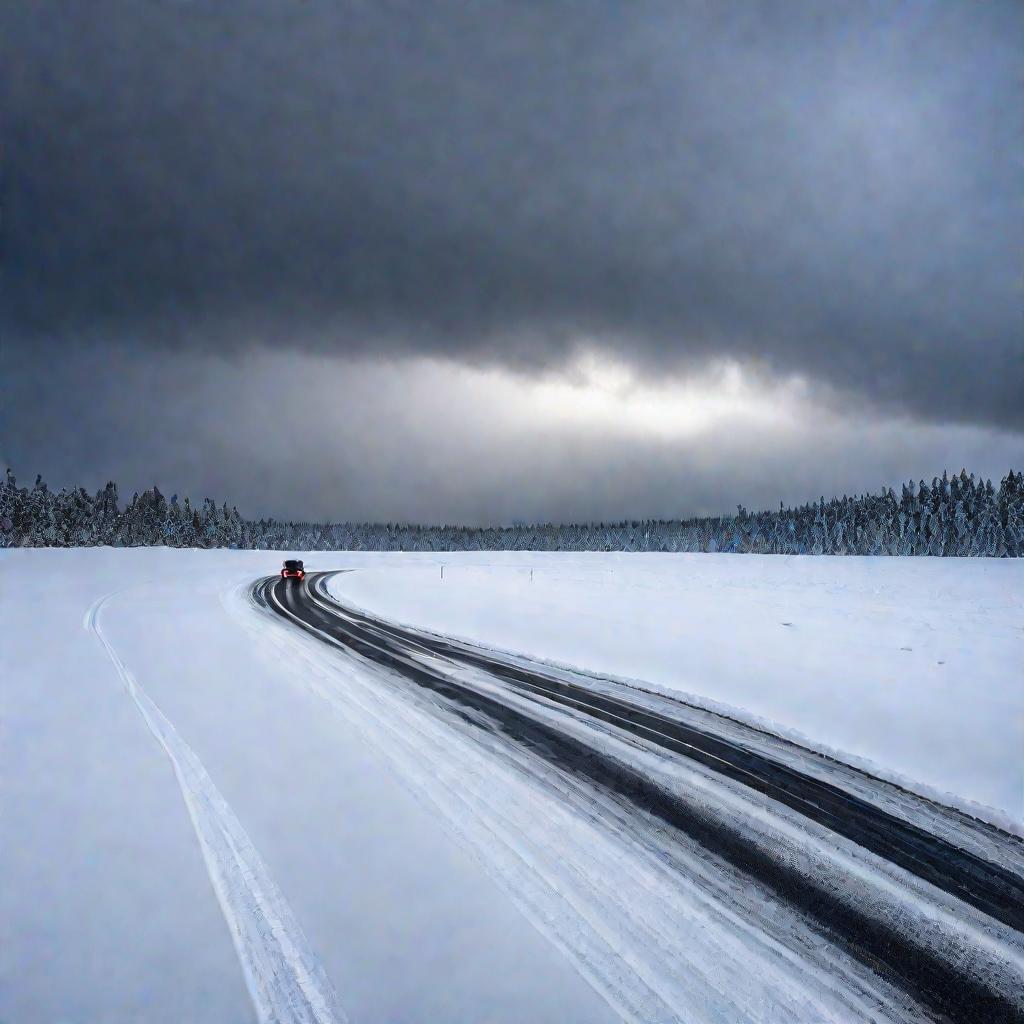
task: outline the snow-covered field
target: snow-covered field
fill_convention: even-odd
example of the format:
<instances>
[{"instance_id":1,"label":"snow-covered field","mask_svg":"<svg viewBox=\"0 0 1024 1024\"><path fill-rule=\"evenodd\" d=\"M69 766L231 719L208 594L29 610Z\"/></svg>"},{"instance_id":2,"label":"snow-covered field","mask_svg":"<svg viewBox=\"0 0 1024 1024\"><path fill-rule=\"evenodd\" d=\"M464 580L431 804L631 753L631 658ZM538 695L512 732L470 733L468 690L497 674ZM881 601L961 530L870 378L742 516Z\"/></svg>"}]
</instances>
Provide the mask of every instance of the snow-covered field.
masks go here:
<instances>
[{"instance_id":1,"label":"snow-covered field","mask_svg":"<svg viewBox=\"0 0 1024 1024\"><path fill-rule=\"evenodd\" d=\"M993 821L1021 825L1024 814L1024 564L1018 560L619 554L573 555L474 555L437 557L445 565L387 565L336 576L330 586L338 598L392 620L630 680L657 690L679 693L747 720L760 720L774 730L925 792L947 794L953 803L985 805Z\"/></svg>"},{"instance_id":2,"label":"snow-covered field","mask_svg":"<svg viewBox=\"0 0 1024 1024\"><path fill-rule=\"evenodd\" d=\"M429 719L358 672L337 673L330 653L262 618L246 599L247 584L278 566L273 553L101 550L0 552L0 626L5 668L0 677L0 1021L238 1021L258 1019L396 1021L611 1021L645 998L624 980L618 989L601 941L645 955L644 930L657 920L656 904L612 941L601 918L587 936L569 932L597 906L584 896L623 852L603 834L511 773L494 827L513 828L525 845L499 868L462 839L453 794L485 802L497 778L469 745L456 749ZM994 818L1021 819L1021 750L1024 743L1024 566L1013 562L616 555L366 555L306 554L309 568L353 568L332 582L337 596L396 620L693 695L880 766L882 770L990 807ZM847 1019L843 993L818 973L791 974L776 963L748 987L722 952L691 992L661 993L715 1013L714 991L738 1007L764 1006L765 1019ZM551 898L560 881L521 869L529 851L558 864L544 821L564 820L558 839L579 849L578 902L562 921ZM764 940L732 936L725 945L772 965ZM726 942L702 925L686 942ZM446 750L458 784L443 788ZM517 900L507 880L521 877Z\"/></svg>"}]
</instances>

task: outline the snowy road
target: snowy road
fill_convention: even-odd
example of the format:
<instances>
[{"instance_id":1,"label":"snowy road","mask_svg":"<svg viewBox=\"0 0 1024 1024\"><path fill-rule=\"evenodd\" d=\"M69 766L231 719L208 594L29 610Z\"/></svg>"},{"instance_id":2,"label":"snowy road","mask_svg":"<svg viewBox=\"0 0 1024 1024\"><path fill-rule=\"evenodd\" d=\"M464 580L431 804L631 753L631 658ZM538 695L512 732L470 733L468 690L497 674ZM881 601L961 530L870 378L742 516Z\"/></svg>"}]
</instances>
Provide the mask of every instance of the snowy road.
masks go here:
<instances>
[{"instance_id":1,"label":"snowy road","mask_svg":"<svg viewBox=\"0 0 1024 1024\"><path fill-rule=\"evenodd\" d=\"M618 847L621 877L654 871L670 912L627 898L625 877L616 896L625 915L609 925L619 934L595 949L592 923L609 915L612 895L586 884L575 907L592 932L572 918L543 928L568 951L599 991L626 1016L640 1020L677 1019L702 1008L701 1019L745 1017L763 1019L903 1019L1016 1020L1024 1018L1024 845L1019 838L776 737L684 703L390 624L332 601L322 573L299 585L270 579L255 588L256 600L375 673L378 687L384 679L463 743L514 766L520 781L561 798L563 812L608 829ZM700 940L719 945L713 979L690 930L698 907L705 920L728 915L734 935L702 927ZM460 815L458 827L471 834L497 808ZM716 1002L686 977L694 964L722 998ZM587 874L568 847L560 853L579 877ZM535 874L545 870L536 850L525 860ZM535 893L532 912L550 911L550 901ZM528 879L519 877L521 899L529 904ZM491 840L482 844L485 858L498 850ZM512 828L505 843L525 841ZM741 972L757 980L736 983Z\"/></svg>"}]
</instances>

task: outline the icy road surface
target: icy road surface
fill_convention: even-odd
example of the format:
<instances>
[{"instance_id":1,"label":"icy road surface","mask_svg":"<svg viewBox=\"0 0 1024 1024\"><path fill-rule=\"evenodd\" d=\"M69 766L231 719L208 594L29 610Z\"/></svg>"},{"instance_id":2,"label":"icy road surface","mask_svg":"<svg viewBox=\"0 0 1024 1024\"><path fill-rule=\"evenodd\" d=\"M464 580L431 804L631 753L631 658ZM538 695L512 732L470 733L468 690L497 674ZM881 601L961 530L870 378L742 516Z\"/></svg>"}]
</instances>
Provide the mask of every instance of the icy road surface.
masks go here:
<instances>
[{"instance_id":1,"label":"icy road surface","mask_svg":"<svg viewBox=\"0 0 1024 1024\"><path fill-rule=\"evenodd\" d=\"M0 1020L378 1021L448 1020L821 1021L1021 1018L1024 956L1019 928L1021 845L1013 836L695 705L684 727L715 732L744 752L746 768L776 762L792 793L772 792L565 703L526 693L504 669L378 623L357 625L377 654L329 636L341 613L325 590L309 594L325 604L321 635L303 630L251 588L278 560L264 553L139 551L0 552L0 612L8 670L1 677ZM304 556L311 567L362 569L333 578L335 591L365 577L382 594L378 569L389 566L397 601L416 573L440 577L439 558L332 554ZM903 823L860 844L805 803L806 787L838 785L865 819ZM622 570L621 556L585 561L519 554L496 574L561 571L564 577ZM893 862L905 828L924 829L930 866ZM595 700L619 699L622 684L582 672L557 677L592 689ZM496 573L483 556L445 557L446 571ZM648 692L642 713L667 714L675 702ZM1003 648L981 633L995 675ZM522 658L505 660L518 671L555 671ZM998 577L984 599L999 607ZM449 685L475 697L452 702ZM449 631L471 636L471 620Z\"/></svg>"}]
</instances>

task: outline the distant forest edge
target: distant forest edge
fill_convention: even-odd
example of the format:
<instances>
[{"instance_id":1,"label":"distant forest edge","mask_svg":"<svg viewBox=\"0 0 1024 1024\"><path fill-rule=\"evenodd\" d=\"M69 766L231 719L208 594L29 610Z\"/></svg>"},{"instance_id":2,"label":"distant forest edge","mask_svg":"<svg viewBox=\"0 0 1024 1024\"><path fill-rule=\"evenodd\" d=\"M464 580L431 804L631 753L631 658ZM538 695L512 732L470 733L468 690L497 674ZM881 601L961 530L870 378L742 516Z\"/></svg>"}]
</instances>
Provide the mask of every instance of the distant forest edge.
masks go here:
<instances>
[{"instance_id":1,"label":"distant forest edge","mask_svg":"<svg viewBox=\"0 0 1024 1024\"><path fill-rule=\"evenodd\" d=\"M485 550L715 552L800 554L1024 557L1024 474L1010 471L998 486L963 472L925 482L904 484L900 496L890 487L877 494L830 499L775 511L750 512L739 506L735 515L672 520L632 520L614 523L548 524L483 527L288 522L244 519L236 508L207 499L194 507L187 498L165 497L156 486L133 497L123 508L112 481L94 495L81 488L52 492L38 476L34 487L19 487L10 468L0 486L0 547L154 546L286 550L433 551Z\"/></svg>"}]
</instances>

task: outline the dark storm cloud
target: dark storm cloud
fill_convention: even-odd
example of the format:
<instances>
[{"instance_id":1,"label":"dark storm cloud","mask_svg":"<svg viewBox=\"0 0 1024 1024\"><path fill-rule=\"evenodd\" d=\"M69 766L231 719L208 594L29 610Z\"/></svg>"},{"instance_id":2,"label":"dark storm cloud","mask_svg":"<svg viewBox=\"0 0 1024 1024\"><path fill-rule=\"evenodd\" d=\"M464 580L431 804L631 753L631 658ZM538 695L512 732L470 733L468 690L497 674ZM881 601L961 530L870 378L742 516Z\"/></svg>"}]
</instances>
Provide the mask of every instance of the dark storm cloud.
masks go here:
<instances>
[{"instance_id":1,"label":"dark storm cloud","mask_svg":"<svg viewBox=\"0 0 1024 1024\"><path fill-rule=\"evenodd\" d=\"M189 352L128 350L115 360L104 345L9 359L3 384L20 402L0 402L0 474L8 461L29 486L38 471L53 486L82 484L94 491L113 477L126 498L158 481L165 493L226 499L247 515L301 519L485 523L607 520L728 513L740 502L751 509L803 502L822 494L857 493L965 467L998 482L1010 466L1024 466L1024 435L978 428L845 419L814 410L788 429L751 428L740 421L693 435L659 436L627 429L620 423L544 416L529 399L530 385L498 373L480 373L412 360L395 365L327 359L290 352L253 352L230 360Z\"/></svg>"},{"instance_id":2,"label":"dark storm cloud","mask_svg":"<svg viewBox=\"0 0 1024 1024\"><path fill-rule=\"evenodd\" d=\"M431 354L527 369L558 365L584 337L650 372L671 372L723 355L818 379L833 388L924 417L1024 427L1024 329L1021 318L1024 156L1020 118L1024 9L1018 3L791 3L406 2L91 2L4 4L2 331L7 346L34 346L39 337L238 352L259 345L341 354Z\"/></svg>"}]
</instances>

